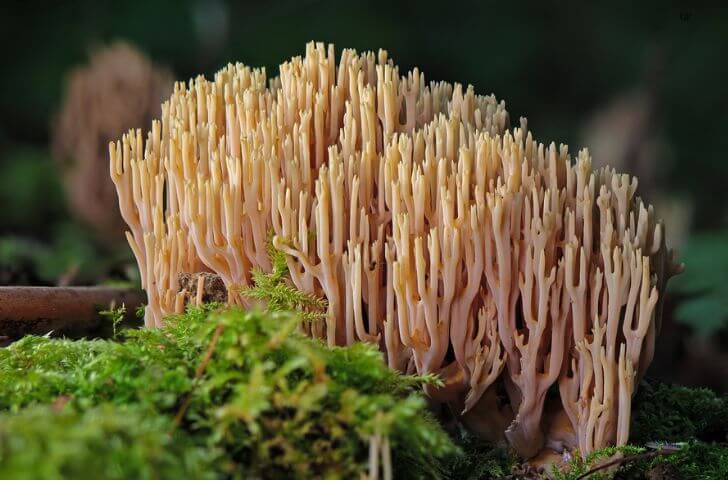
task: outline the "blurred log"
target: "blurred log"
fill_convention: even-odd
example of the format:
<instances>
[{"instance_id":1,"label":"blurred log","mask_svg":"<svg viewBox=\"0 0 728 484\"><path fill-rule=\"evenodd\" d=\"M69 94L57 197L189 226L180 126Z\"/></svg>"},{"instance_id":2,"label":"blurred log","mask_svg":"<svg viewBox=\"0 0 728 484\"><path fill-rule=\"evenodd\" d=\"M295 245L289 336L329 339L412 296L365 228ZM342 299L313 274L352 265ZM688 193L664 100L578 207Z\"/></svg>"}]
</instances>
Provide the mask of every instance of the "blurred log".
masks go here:
<instances>
[{"instance_id":1,"label":"blurred log","mask_svg":"<svg viewBox=\"0 0 728 484\"><path fill-rule=\"evenodd\" d=\"M99 311L124 304L127 309L127 318L132 319L136 308L146 302L145 296L142 291L109 287L55 287L9 286L0 288L0 345L29 334L45 334L51 332L56 335L60 334L71 337L87 336L111 326L110 321L99 315Z\"/></svg>"}]
</instances>

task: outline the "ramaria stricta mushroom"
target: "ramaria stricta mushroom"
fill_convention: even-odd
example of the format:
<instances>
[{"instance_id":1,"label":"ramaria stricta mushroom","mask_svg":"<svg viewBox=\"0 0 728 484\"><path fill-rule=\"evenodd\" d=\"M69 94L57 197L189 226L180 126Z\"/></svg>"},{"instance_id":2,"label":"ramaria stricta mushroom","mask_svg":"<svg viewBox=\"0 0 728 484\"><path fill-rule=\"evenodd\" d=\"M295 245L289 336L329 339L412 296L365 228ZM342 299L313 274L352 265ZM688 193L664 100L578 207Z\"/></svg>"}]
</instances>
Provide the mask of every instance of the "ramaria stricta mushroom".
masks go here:
<instances>
[{"instance_id":1,"label":"ramaria stricta mushroom","mask_svg":"<svg viewBox=\"0 0 728 484\"><path fill-rule=\"evenodd\" d=\"M327 318L302 325L303 332L337 346L363 341L379 345L391 367L406 373L438 374L446 385L427 389L432 399L453 409L468 426L491 438L505 437L522 458L532 458L545 449L589 451L628 441L631 398L652 357L660 318L660 303L668 277L679 269L665 245L664 227L637 195L637 179L607 168L594 170L587 149L572 158L566 146L542 145L527 131L525 120L512 130L504 103L458 84L430 82L416 68L403 77L385 52L360 54L344 49L337 65L333 46L309 43L305 55L281 64L279 77L268 79L265 70L230 64L210 81L202 77L177 85L145 140L137 129L110 145L111 174L148 298L145 325L160 326L168 314L182 311L189 295L179 282L180 273L211 272L223 279L229 304L248 305L240 290L251 284L251 269L271 269L266 249L271 232L274 246L286 255L292 284L300 290L327 299Z\"/></svg>"},{"instance_id":2,"label":"ramaria stricta mushroom","mask_svg":"<svg viewBox=\"0 0 728 484\"><path fill-rule=\"evenodd\" d=\"M107 172L107 141L120 136L132 127L150 127L152 119L160 116L160 102L170 94L173 84L173 75L165 69L156 65L133 47L124 43L118 42L92 53L89 65L74 69L69 77L63 105L54 124L52 146L54 156L60 167L70 209L79 220L90 226L101 240L112 245L119 243L120 236L124 233L125 225L117 207L116 192Z\"/></svg>"}]
</instances>

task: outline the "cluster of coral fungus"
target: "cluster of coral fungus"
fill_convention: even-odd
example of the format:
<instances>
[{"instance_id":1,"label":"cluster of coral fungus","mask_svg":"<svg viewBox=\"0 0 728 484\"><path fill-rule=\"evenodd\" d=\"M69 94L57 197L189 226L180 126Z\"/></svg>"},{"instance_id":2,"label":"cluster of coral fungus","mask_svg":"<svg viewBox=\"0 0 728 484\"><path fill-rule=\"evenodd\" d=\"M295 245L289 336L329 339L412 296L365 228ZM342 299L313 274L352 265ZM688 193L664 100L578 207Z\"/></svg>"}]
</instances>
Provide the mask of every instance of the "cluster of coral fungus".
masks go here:
<instances>
[{"instance_id":1,"label":"cluster of coral fungus","mask_svg":"<svg viewBox=\"0 0 728 484\"><path fill-rule=\"evenodd\" d=\"M609 169L593 170L586 149L572 159L566 147L535 142L522 120L520 128L511 129L504 103L457 84L430 82L416 69L403 77L385 52L360 54L344 49L337 65L333 47L310 43L305 55L280 65L280 77L268 79L264 70L229 64L210 81L200 77L177 86L145 141L137 130L110 146L111 172L148 299L146 325L160 326L165 315L181 311L189 297L179 284L179 273L214 272L224 280L230 304L248 305L240 290L251 284L251 269L270 269L266 246L271 232L275 247L286 254L291 281L298 289L328 300L326 320L307 322L302 330L335 346L364 341L380 345L390 366L404 372L440 374L446 386L429 390L433 399L449 404L467 423L495 437L504 435L522 457L533 457L543 449L578 449L583 453L628 440L631 394L652 358L659 325L659 297L673 268L662 226L636 194L637 180ZM561 397L546 400L550 388ZM496 393L508 396L504 406Z\"/></svg>"}]
</instances>

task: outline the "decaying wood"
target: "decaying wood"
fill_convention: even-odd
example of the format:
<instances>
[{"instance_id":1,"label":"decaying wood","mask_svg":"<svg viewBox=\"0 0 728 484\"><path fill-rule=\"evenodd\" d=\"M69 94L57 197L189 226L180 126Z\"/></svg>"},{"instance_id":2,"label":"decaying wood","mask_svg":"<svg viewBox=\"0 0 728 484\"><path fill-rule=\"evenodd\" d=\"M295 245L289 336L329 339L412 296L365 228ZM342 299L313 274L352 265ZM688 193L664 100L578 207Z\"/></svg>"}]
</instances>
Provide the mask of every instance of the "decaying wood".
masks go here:
<instances>
[{"instance_id":1,"label":"decaying wood","mask_svg":"<svg viewBox=\"0 0 728 484\"><path fill-rule=\"evenodd\" d=\"M225 303L228 298L227 290L221 277L213 273L205 272L199 272L193 273L183 272L179 274L178 279L180 290L185 290L187 302L197 303L196 298L199 293L203 303L218 302ZM201 293L198 286L201 280L203 283Z\"/></svg>"},{"instance_id":2,"label":"decaying wood","mask_svg":"<svg viewBox=\"0 0 728 484\"><path fill-rule=\"evenodd\" d=\"M99 315L99 311L124 304L127 309L127 317L133 317L135 309L146 302L143 291L106 287L55 287L9 286L0 288L0 343L11 341L27 334L45 334L49 332L71 336L80 336L101 328L103 324L110 324Z\"/></svg>"}]
</instances>

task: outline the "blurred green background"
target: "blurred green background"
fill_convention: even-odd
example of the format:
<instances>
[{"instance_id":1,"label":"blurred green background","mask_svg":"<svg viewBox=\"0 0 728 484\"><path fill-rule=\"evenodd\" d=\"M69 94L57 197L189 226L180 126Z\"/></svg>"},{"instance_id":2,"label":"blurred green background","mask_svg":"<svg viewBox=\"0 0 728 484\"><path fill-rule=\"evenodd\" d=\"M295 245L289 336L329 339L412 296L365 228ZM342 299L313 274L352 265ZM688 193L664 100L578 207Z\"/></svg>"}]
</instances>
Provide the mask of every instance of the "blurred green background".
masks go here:
<instances>
[{"instance_id":1,"label":"blurred green background","mask_svg":"<svg viewBox=\"0 0 728 484\"><path fill-rule=\"evenodd\" d=\"M126 41L179 80L201 73L209 76L230 60L267 68L272 76L281 60L303 53L306 41L319 40L359 50L386 49L403 70L418 66L428 79L472 83L478 93L494 93L507 104L512 120L524 115L539 140L568 143L572 152L589 145L596 164L610 164L640 176L640 190L667 222L668 242L679 250L688 270L671 283L664 330L654 372L670 379L727 390L728 382L728 203L724 200L728 178L728 137L724 132L728 115L728 62L728 8L698 3L642 2L636 5L607 2L597 6L586 2L356 2L312 1L248 2L185 0L136 2L4 2L0 9L3 73L0 79L0 284L91 284L135 279L125 244L108 244L75 215L60 176L65 160L54 160L51 149L54 121L63 104L71 70L88 63L91 54L117 41Z\"/></svg>"}]
</instances>

